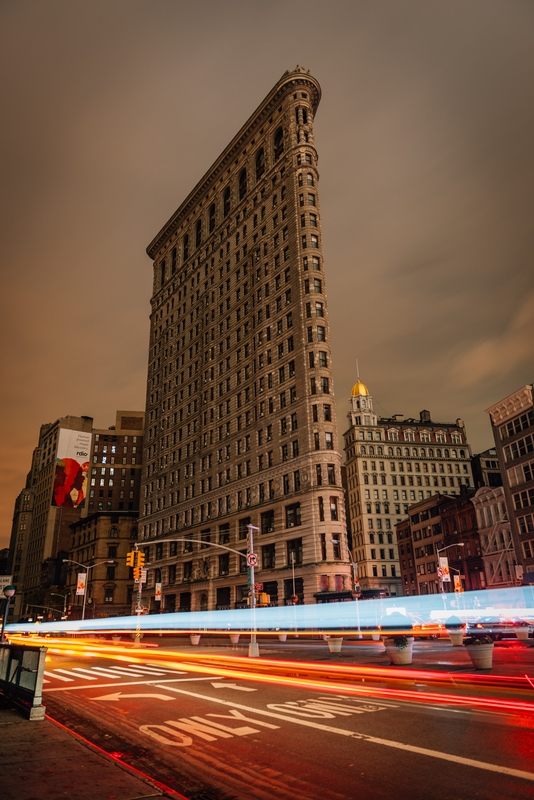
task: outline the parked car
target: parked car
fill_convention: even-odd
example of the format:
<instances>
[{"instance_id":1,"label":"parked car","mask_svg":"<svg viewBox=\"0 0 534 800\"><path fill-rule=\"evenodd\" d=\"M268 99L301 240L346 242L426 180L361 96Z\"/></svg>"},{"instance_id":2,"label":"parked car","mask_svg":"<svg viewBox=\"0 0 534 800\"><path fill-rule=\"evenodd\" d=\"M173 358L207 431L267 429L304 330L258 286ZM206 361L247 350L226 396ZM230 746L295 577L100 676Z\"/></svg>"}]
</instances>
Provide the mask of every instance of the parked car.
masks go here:
<instances>
[{"instance_id":1,"label":"parked car","mask_svg":"<svg viewBox=\"0 0 534 800\"><path fill-rule=\"evenodd\" d=\"M466 633L469 636L490 636L494 641L498 641L504 638L516 638L516 629L519 627L529 627L529 623L519 618L508 618L501 616L486 616L473 621L468 622Z\"/></svg>"}]
</instances>

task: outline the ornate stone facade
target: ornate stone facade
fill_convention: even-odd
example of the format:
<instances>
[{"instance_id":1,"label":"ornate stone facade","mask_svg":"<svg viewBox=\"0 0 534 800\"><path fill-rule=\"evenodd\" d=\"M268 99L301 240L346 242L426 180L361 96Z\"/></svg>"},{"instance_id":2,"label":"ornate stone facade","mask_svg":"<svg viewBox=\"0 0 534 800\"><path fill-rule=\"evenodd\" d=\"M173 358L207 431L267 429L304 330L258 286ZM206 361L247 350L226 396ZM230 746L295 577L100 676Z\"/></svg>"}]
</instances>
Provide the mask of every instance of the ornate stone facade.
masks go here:
<instances>
[{"instance_id":1,"label":"ornate stone facade","mask_svg":"<svg viewBox=\"0 0 534 800\"><path fill-rule=\"evenodd\" d=\"M256 526L255 549L259 556L257 577L274 604L282 604L296 592L301 602L313 602L350 589L350 566L345 541L346 527L336 424L318 186L318 157L314 142L313 122L321 94L318 82L299 66L279 81L148 247L154 268L147 395L147 415L140 533L150 565L145 593L156 609L154 583L163 583L163 608L237 607L246 603L247 575L243 557L216 545L246 553L247 523ZM192 544L169 540L192 537Z\"/></svg>"}]
</instances>

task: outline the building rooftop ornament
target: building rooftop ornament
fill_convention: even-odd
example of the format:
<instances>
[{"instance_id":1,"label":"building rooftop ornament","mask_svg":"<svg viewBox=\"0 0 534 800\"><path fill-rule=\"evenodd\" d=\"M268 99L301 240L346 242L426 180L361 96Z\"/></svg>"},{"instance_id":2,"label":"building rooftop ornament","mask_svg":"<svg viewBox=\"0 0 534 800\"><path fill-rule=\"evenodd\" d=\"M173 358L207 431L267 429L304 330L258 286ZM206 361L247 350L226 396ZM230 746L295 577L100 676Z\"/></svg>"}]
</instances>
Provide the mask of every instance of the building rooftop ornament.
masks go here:
<instances>
[{"instance_id":1,"label":"building rooftop ornament","mask_svg":"<svg viewBox=\"0 0 534 800\"><path fill-rule=\"evenodd\" d=\"M353 386L351 394L353 396L358 396L363 395L368 396L369 394L368 388L358 379L357 383Z\"/></svg>"}]
</instances>

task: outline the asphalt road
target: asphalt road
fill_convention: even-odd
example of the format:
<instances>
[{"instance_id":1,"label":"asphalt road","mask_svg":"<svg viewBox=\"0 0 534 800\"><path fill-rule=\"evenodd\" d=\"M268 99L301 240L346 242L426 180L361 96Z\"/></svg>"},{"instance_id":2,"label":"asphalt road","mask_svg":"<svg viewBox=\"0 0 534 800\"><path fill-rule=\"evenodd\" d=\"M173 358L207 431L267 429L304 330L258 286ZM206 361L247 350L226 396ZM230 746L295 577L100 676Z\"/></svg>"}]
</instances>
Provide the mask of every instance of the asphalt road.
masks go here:
<instances>
[{"instance_id":1,"label":"asphalt road","mask_svg":"<svg viewBox=\"0 0 534 800\"><path fill-rule=\"evenodd\" d=\"M51 716L130 764L194 800L344 800L390 798L417 800L461 800L534 797L534 715L501 714L435 705L425 701L425 687L421 686L421 701L378 700L374 697L285 685L219 677L207 671L194 674L184 670L110 660L49 656L46 669L45 702ZM428 645L439 657L439 646Z\"/></svg>"}]
</instances>

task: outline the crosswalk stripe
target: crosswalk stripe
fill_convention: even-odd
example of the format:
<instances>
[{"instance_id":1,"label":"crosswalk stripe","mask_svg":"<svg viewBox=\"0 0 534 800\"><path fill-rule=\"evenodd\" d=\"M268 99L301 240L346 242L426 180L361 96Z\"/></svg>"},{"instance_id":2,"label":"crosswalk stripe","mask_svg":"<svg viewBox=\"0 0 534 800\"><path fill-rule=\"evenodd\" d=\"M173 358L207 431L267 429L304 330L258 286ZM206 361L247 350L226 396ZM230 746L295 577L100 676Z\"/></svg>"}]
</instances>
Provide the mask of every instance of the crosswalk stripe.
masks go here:
<instances>
[{"instance_id":1,"label":"crosswalk stripe","mask_svg":"<svg viewBox=\"0 0 534 800\"><path fill-rule=\"evenodd\" d=\"M47 671L45 670L43 674L53 678L55 678L61 681L69 682L73 682L74 678L65 677L61 675L59 675L54 672Z\"/></svg>"},{"instance_id":2,"label":"crosswalk stripe","mask_svg":"<svg viewBox=\"0 0 534 800\"><path fill-rule=\"evenodd\" d=\"M140 677L143 677L145 674L139 671L134 671L117 667L110 667L104 669L108 669L112 672L115 672L122 675L128 675Z\"/></svg>"},{"instance_id":3,"label":"crosswalk stripe","mask_svg":"<svg viewBox=\"0 0 534 800\"><path fill-rule=\"evenodd\" d=\"M176 672L173 670L168 670L151 668L147 668L143 666L131 665L127 665L145 674L163 675L172 672Z\"/></svg>"}]
</instances>

